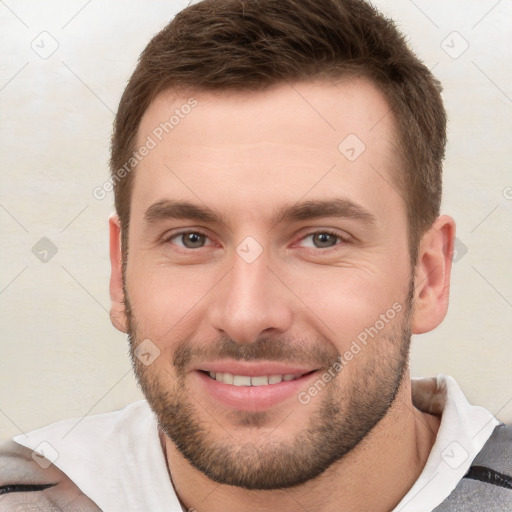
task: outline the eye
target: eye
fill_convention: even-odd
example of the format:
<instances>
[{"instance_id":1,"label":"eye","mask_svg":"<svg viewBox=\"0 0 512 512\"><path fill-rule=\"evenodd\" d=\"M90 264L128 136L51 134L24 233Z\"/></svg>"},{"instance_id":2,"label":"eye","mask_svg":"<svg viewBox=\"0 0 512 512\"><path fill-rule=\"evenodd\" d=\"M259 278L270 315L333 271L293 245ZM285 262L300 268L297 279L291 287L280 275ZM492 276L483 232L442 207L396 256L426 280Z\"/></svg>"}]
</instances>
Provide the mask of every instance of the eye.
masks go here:
<instances>
[{"instance_id":1,"label":"eye","mask_svg":"<svg viewBox=\"0 0 512 512\"><path fill-rule=\"evenodd\" d=\"M333 232L327 231L316 231L318 232L311 233L302 238L301 243L303 246L308 247L319 249L331 248L346 240L338 234Z\"/></svg>"},{"instance_id":2,"label":"eye","mask_svg":"<svg viewBox=\"0 0 512 512\"><path fill-rule=\"evenodd\" d=\"M174 235L168 238L165 242L170 242L180 247L188 249L196 249L200 248L204 246L208 237L204 233L193 231L188 232L182 232Z\"/></svg>"}]
</instances>

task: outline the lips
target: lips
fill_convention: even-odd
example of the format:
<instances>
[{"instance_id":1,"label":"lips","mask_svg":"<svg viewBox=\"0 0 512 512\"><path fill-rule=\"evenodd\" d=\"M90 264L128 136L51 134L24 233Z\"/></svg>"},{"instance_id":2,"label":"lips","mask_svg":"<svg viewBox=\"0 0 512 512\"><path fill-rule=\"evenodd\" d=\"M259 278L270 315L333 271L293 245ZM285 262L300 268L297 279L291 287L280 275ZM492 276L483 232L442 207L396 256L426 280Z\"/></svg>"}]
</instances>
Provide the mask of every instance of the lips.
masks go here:
<instances>
[{"instance_id":1,"label":"lips","mask_svg":"<svg viewBox=\"0 0 512 512\"><path fill-rule=\"evenodd\" d=\"M263 411L278 405L287 400L295 400L299 392L306 388L310 380L316 376L319 371L310 368L276 363L258 363L231 361L205 364L189 373L191 380L191 384L203 397L211 399L214 405L221 405L231 410L248 411Z\"/></svg>"}]
</instances>

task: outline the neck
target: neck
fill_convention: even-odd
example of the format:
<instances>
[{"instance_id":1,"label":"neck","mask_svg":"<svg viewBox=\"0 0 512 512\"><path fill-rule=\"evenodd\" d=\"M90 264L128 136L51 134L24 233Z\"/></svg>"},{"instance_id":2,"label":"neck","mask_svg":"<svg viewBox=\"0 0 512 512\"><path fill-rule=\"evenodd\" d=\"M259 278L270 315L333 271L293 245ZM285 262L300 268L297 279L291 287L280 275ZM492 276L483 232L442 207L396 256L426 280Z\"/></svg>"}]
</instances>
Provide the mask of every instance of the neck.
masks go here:
<instances>
[{"instance_id":1,"label":"neck","mask_svg":"<svg viewBox=\"0 0 512 512\"><path fill-rule=\"evenodd\" d=\"M218 512L274 510L285 512L294 512L300 509L322 512L339 511L342 503L344 510L371 510L377 512L390 511L396 506L418 478L425 464L434 442L439 426L439 418L419 411L412 405L410 378L405 378L395 401L387 414L359 444L341 460L331 466L320 476L298 487L269 491L251 491L214 482L190 465L177 450L171 441L165 437L167 462L177 494L187 510Z\"/></svg>"}]
</instances>

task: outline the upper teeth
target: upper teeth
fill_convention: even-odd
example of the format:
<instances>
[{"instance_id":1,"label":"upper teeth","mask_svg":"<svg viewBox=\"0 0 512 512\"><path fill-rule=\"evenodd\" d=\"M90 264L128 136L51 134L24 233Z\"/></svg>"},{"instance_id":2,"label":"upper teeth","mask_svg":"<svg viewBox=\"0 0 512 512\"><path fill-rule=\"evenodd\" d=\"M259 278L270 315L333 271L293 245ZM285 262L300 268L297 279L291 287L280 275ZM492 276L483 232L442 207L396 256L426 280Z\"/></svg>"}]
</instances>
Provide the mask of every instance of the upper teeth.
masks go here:
<instances>
[{"instance_id":1,"label":"upper teeth","mask_svg":"<svg viewBox=\"0 0 512 512\"><path fill-rule=\"evenodd\" d=\"M283 381L290 381L299 378L303 374L287 374L263 376L255 376L253 377L241 375L235 375L228 373L214 372L210 370L209 374L211 378L223 383L238 386L261 386L271 384L277 384Z\"/></svg>"}]
</instances>

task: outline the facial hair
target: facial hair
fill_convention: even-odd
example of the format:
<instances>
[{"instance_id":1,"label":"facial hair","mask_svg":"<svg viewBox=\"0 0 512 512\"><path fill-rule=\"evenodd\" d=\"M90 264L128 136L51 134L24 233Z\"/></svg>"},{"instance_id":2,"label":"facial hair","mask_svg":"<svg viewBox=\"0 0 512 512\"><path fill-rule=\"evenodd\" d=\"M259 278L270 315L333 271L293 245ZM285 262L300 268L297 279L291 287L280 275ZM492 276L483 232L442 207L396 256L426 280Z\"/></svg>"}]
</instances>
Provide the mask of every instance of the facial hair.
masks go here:
<instances>
[{"instance_id":1,"label":"facial hair","mask_svg":"<svg viewBox=\"0 0 512 512\"><path fill-rule=\"evenodd\" d=\"M214 433L204 419L205 413L195 397L187 389L187 370L195 360L223 359L304 362L326 371L340 356L332 343L324 338L297 341L279 337L264 337L251 344L240 345L226 336L198 346L186 339L179 343L174 353L172 365L162 372L162 364L146 366L134 356L134 350L145 337L138 327L136 311L132 310L125 292L129 328L128 332L133 366L139 384L157 418L160 428L192 466L217 483L230 485L252 490L268 490L294 487L321 475L327 468L341 460L365 438L388 412L395 400L407 370L411 337L410 320L413 302L414 284L411 279L409 292L401 318L397 317L363 348L364 356L355 355L349 375L344 369L311 401L316 404L307 422L301 430L285 441L262 435L255 443L239 443L228 433ZM246 412L236 411L229 417L237 429L262 427L268 423L269 414L265 412Z\"/></svg>"}]
</instances>

